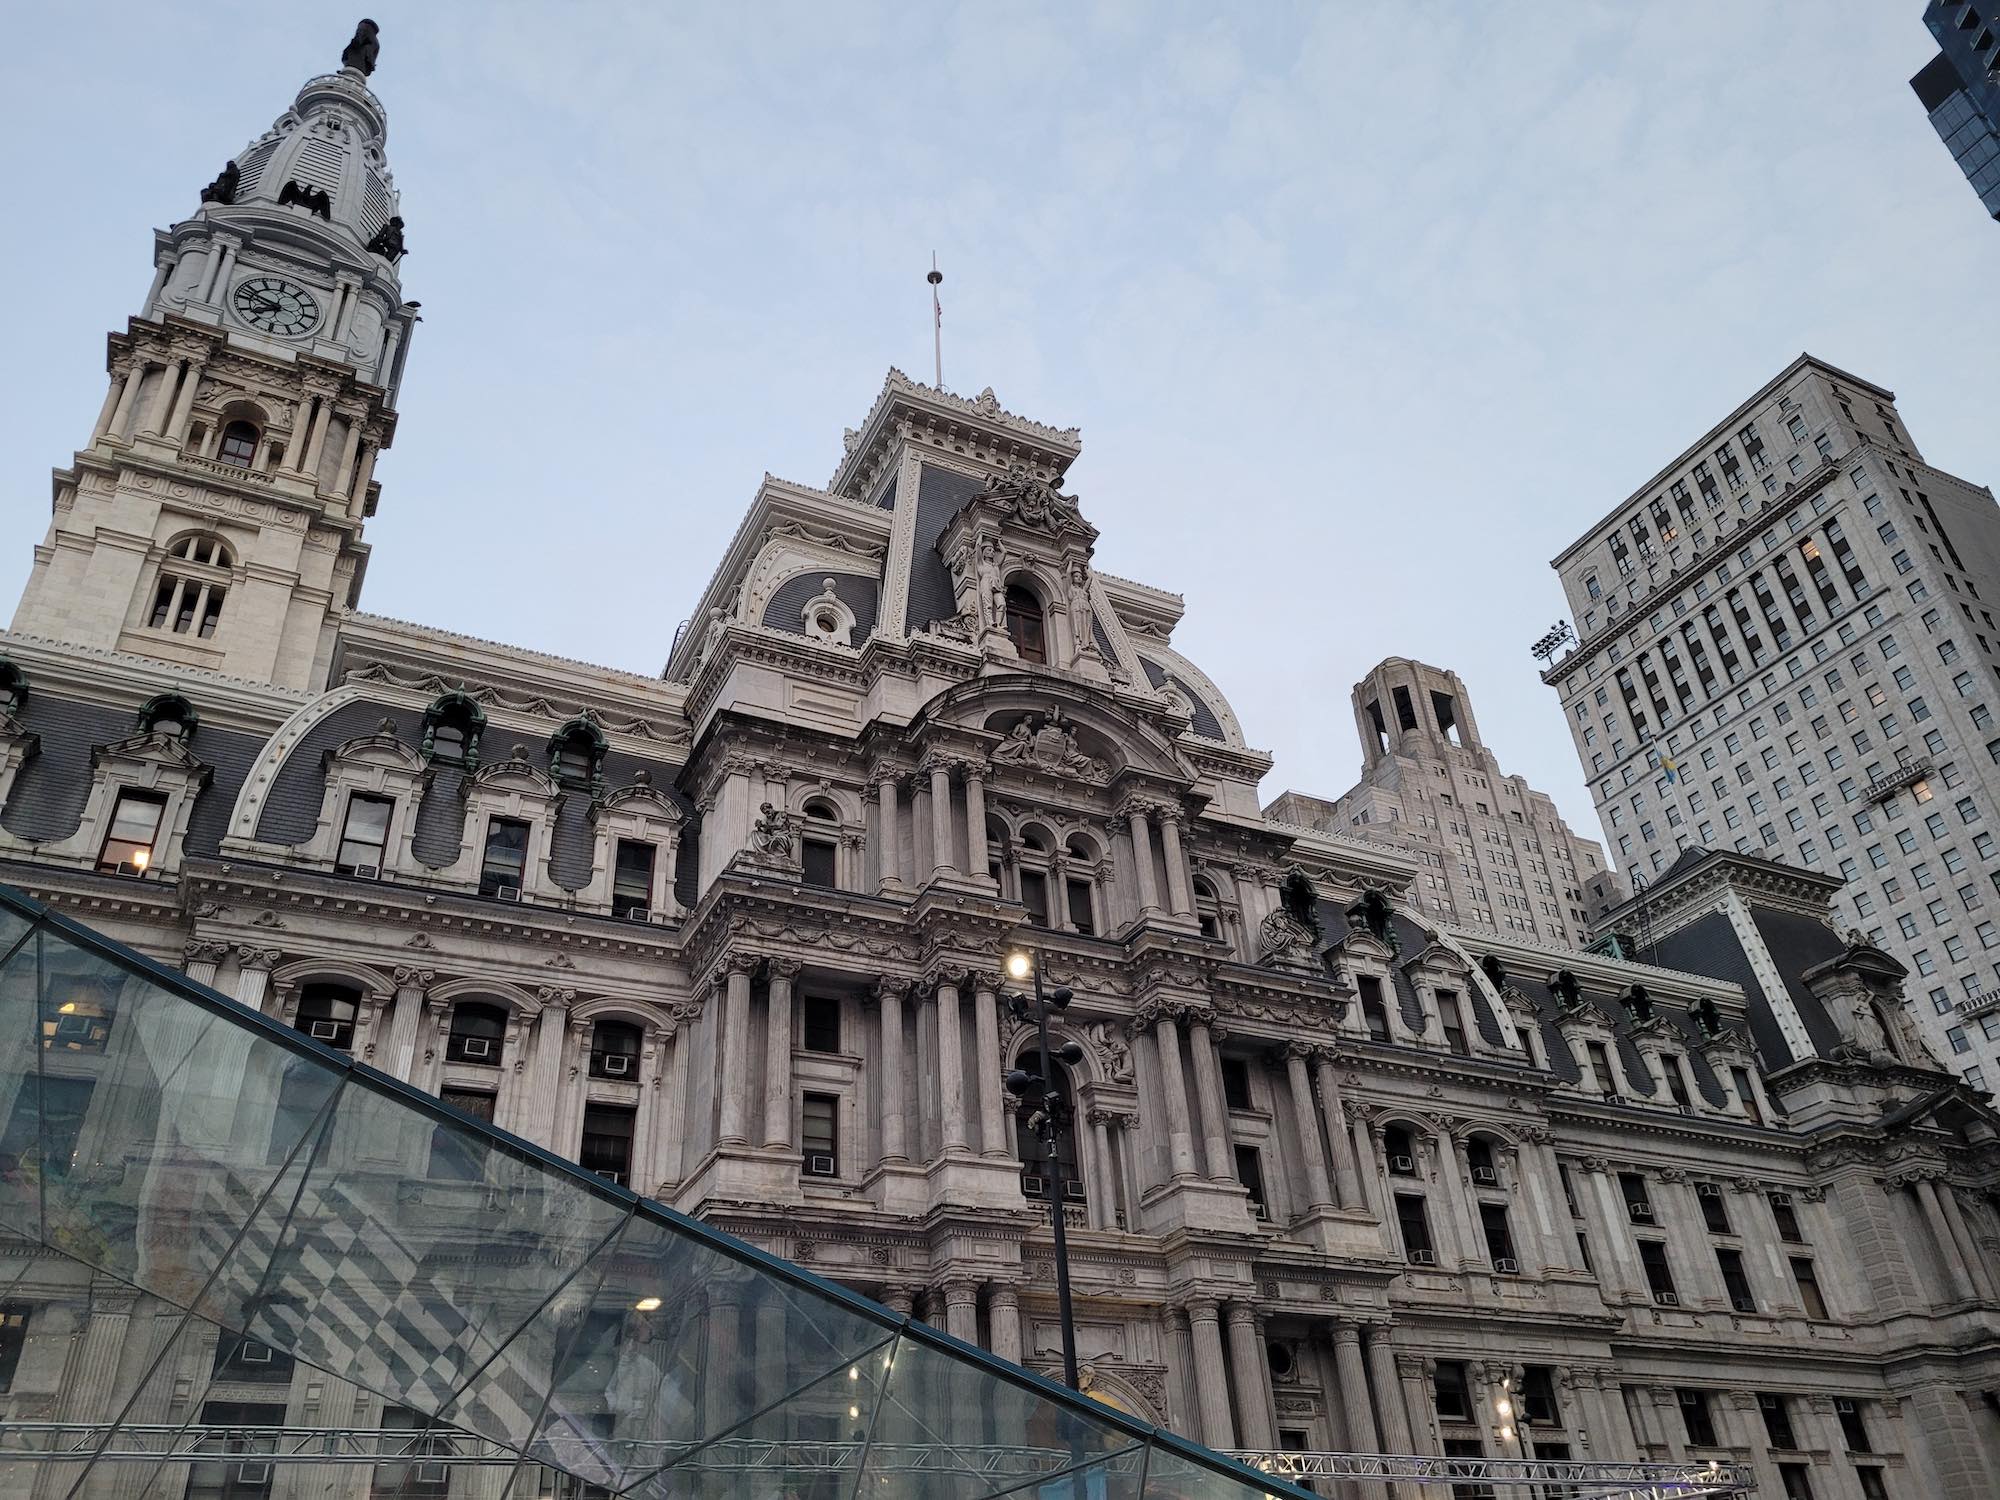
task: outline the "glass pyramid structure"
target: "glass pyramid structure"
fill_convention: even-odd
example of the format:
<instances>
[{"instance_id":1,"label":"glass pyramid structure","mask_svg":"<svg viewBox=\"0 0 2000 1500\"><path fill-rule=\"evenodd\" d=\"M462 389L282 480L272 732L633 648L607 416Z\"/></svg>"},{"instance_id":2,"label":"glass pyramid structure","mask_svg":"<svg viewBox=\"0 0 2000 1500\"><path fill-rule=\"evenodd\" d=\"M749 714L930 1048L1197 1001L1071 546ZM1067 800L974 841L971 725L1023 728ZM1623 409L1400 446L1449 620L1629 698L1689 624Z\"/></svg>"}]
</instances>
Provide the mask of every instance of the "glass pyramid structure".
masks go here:
<instances>
[{"instance_id":1,"label":"glass pyramid structure","mask_svg":"<svg viewBox=\"0 0 2000 1500\"><path fill-rule=\"evenodd\" d=\"M507 1136L0 886L0 1392L0 1494L450 1497L704 1496L719 1500L987 1500L1250 1500L1302 1492L1036 1377Z\"/></svg>"}]
</instances>

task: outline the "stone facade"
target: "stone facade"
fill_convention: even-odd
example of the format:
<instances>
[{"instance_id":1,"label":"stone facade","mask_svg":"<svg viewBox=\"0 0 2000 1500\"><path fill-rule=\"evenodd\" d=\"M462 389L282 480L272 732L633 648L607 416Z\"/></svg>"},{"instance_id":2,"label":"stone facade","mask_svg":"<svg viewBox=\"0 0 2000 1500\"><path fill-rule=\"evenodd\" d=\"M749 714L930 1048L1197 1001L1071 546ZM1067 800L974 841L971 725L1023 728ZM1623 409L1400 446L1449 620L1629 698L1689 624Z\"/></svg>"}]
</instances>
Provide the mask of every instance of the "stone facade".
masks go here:
<instances>
[{"instance_id":1,"label":"stone facade","mask_svg":"<svg viewBox=\"0 0 2000 1500\"><path fill-rule=\"evenodd\" d=\"M1841 877L1835 920L1858 927L1915 971L1913 999L1933 1046L1978 1089L2000 1081L2000 813L2000 625L2000 516L1990 492L1926 465L1895 408L1893 393L1802 355L1555 560L1581 639L1545 676L1556 687L1619 868L1650 880L1688 847L1735 848Z\"/></svg>"},{"instance_id":2,"label":"stone facade","mask_svg":"<svg viewBox=\"0 0 2000 1500\"><path fill-rule=\"evenodd\" d=\"M1599 845L1572 832L1551 798L1503 771L1481 737L1465 685L1456 673L1393 657L1374 668L1352 693L1364 761L1360 782L1332 802L1290 790L1264 809L1268 819L1390 844L1411 854L1419 865L1411 903L1450 922L1519 935L1556 947L1584 947L1594 921L1624 897Z\"/></svg>"},{"instance_id":3,"label":"stone facade","mask_svg":"<svg viewBox=\"0 0 2000 1500\"><path fill-rule=\"evenodd\" d=\"M1826 927L1822 885L1777 888L1731 866L1741 909L1774 908L1799 986L1714 933L1673 969L1452 924L1418 900L1420 865L1404 850L1265 818L1256 792L1267 770L1214 681L1172 647L1179 597L1099 571L1086 506L1062 488L1080 436L890 374L824 487L766 478L658 679L357 613L352 594L265 561L228 564L282 583L322 625L284 649L218 632L211 663L132 623L154 543L207 516L236 559L279 559L253 506L354 558L375 488L344 460L282 492L250 468L100 435L69 473L94 475L91 530L77 529L61 475L51 553L76 554L89 591L32 584L22 628L0 639L0 878L392 1075L820 1272L1045 1371L1059 1356L1047 1195L1069 1219L1084 1384L1095 1396L1219 1446L1744 1460L1776 1494L1987 1496L2000 1481L1996 1119L1903 1028L1893 960ZM81 1321L44 1313L33 1278L11 1284L6 1416L50 1418L164 1345L110 1286ZM1076 1126L1055 1167L1013 1116L1002 1078L1028 1045L999 975L1017 946L1077 997L1056 1028L1083 1056L1065 1080ZM261 1387L184 1339L145 1398L162 1423L261 1398L294 1422L375 1427L390 1418L367 1394L334 1412L307 1368ZM381 364L241 330L229 311L181 330L261 359L265 379L328 380L320 453L346 400L362 425L393 423ZM98 1007L52 1045L117 1048L118 1020ZM115 417L129 341L160 337L152 305L113 345ZM359 1467L322 1480L313 1494L366 1492ZM318 287L336 282L346 245L328 245ZM94 554L121 548L125 596ZM477 1471L458 1472L450 1493L486 1495Z\"/></svg>"}]
</instances>

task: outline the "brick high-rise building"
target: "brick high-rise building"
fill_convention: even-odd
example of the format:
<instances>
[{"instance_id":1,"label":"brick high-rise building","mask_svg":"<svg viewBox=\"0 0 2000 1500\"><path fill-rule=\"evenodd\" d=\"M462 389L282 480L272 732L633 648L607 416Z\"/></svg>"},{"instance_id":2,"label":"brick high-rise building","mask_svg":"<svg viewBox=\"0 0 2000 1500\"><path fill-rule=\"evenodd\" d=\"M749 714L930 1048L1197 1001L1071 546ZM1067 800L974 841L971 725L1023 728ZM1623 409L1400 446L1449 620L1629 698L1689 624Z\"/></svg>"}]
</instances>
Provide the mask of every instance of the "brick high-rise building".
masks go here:
<instances>
[{"instance_id":1,"label":"brick high-rise building","mask_svg":"<svg viewBox=\"0 0 2000 1500\"><path fill-rule=\"evenodd\" d=\"M1694 845L1754 853L1843 879L1834 913L1912 968L1911 999L1936 1050L1978 1088L2000 1081L2000 624L2000 516L1992 492L1925 464L1886 389L1802 354L1554 559L1581 637L1576 648L1549 669L1620 869L1645 882Z\"/></svg>"}]
</instances>

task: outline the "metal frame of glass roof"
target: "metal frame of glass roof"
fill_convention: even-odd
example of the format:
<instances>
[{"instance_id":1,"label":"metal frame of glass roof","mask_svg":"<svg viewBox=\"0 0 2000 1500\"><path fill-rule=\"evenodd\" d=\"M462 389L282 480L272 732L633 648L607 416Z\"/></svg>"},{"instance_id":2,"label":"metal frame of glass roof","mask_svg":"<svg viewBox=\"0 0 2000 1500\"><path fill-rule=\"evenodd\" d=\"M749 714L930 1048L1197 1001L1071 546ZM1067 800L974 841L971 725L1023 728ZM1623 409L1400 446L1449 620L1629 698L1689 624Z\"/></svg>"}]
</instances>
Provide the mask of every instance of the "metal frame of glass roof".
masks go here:
<instances>
[{"instance_id":1,"label":"metal frame of glass roof","mask_svg":"<svg viewBox=\"0 0 2000 1500\"><path fill-rule=\"evenodd\" d=\"M0 1490L15 1464L58 1467L69 1495L91 1494L114 1465L124 1493L180 1492L191 1432L286 1426L259 1395L248 1351L312 1369L318 1410L330 1433L357 1425L338 1416L377 1404L419 1448L460 1431L513 1469L506 1496L537 1496L546 1469L620 1496L715 1495L851 1500L1028 1495L1058 1500L1245 1500L1306 1492L1070 1391L607 1181L304 1036L6 887L0 887L0 1299L69 1322L82 1347L51 1403L80 1442L55 1442L34 1422L0 1427ZM228 1444L227 1468L255 1449ZM153 1464L136 1492L130 1465Z\"/></svg>"}]
</instances>

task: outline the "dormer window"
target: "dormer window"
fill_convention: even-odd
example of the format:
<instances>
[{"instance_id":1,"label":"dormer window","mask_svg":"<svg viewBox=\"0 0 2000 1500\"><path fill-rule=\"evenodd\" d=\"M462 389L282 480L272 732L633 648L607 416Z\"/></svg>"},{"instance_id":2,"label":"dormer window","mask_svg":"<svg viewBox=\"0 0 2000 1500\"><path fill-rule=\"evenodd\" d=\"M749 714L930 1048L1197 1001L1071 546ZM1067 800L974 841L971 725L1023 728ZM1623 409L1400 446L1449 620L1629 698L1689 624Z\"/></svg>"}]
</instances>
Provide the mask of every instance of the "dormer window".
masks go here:
<instances>
[{"instance_id":1,"label":"dormer window","mask_svg":"<svg viewBox=\"0 0 2000 1500\"><path fill-rule=\"evenodd\" d=\"M191 738L198 724L198 715L187 699L176 693L163 693L150 699L139 709L138 722L141 731L184 740Z\"/></svg>"},{"instance_id":2,"label":"dormer window","mask_svg":"<svg viewBox=\"0 0 2000 1500\"><path fill-rule=\"evenodd\" d=\"M249 470L254 462L260 433L253 423L242 420L228 422L222 430L217 455L219 462Z\"/></svg>"},{"instance_id":3,"label":"dormer window","mask_svg":"<svg viewBox=\"0 0 2000 1500\"><path fill-rule=\"evenodd\" d=\"M477 768L480 736L485 726L484 712L472 699L461 693L450 693L440 698L426 711L422 750L427 759L440 764L462 765L469 771Z\"/></svg>"},{"instance_id":4,"label":"dormer window","mask_svg":"<svg viewBox=\"0 0 2000 1500\"><path fill-rule=\"evenodd\" d=\"M0 713L14 714L24 706L29 692L26 676L15 663L0 658Z\"/></svg>"},{"instance_id":5,"label":"dormer window","mask_svg":"<svg viewBox=\"0 0 2000 1500\"><path fill-rule=\"evenodd\" d=\"M488 820L479 885L480 895L519 901L525 874L530 827L527 822L515 818L493 817Z\"/></svg>"},{"instance_id":6,"label":"dormer window","mask_svg":"<svg viewBox=\"0 0 2000 1500\"><path fill-rule=\"evenodd\" d=\"M561 786L595 792L600 784L606 745L601 731L586 719L579 718L563 726L550 740L548 750L551 777Z\"/></svg>"},{"instance_id":7,"label":"dormer window","mask_svg":"<svg viewBox=\"0 0 2000 1500\"><path fill-rule=\"evenodd\" d=\"M153 862L166 806L166 796L156 792L126 789L119 790L109 830L100 851L96 867L101 872L143 877Z\"/></svg>"},{"instance_id":8,"label":"dormer window","mask_svg":"<svg viewBox=\"0 0 2000 1500\"><path fill-rule=\"evenodd\" d=\"M1019 657L1024 661L1039 664L1047 664L1044 610L1038 598L1026 587L1017 584L1008 586L1005 592L1005 611L1006 631Z\"/></svg>"}]
</instances>

